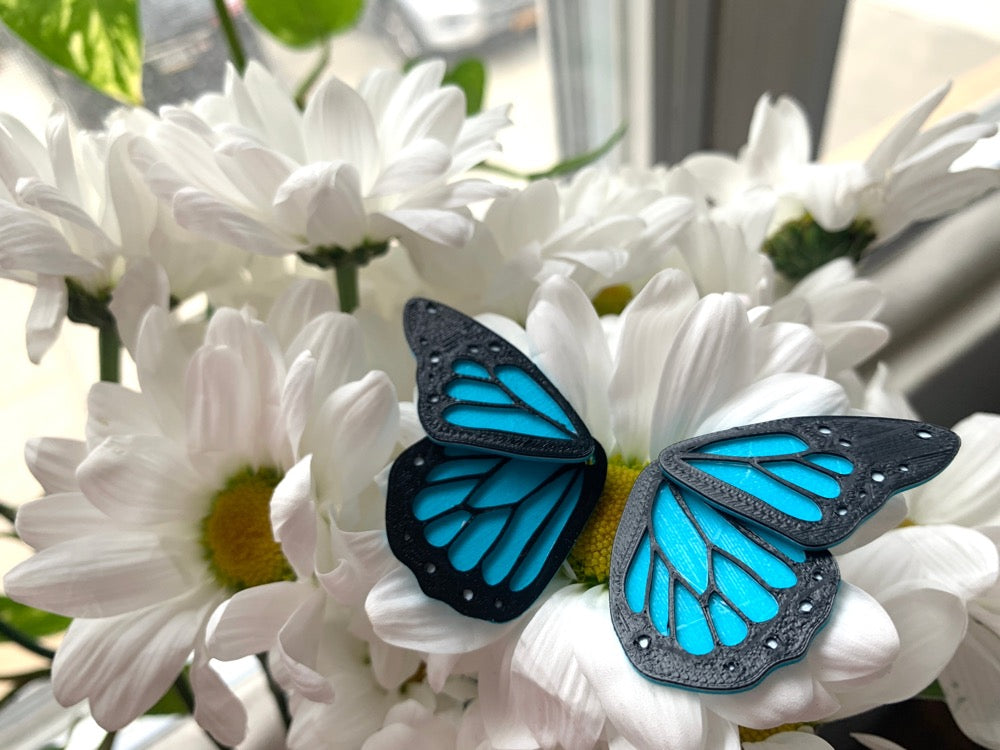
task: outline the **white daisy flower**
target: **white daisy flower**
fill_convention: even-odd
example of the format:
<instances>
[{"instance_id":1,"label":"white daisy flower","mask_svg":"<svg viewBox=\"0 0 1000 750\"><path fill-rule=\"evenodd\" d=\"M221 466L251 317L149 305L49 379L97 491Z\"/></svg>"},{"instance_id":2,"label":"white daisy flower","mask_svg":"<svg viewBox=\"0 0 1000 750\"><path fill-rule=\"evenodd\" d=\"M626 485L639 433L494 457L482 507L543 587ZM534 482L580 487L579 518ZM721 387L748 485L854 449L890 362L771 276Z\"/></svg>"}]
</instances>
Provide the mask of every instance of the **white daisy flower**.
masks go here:
<instances>
[{"instance_id":1,"label":"white daisy flower","mask_svg":"<svg viewBox=\"0 0 1000 750\"><path fill-rule=\"evenodd\" d=\"M951 524L978 530L996 545L1000 545L1000 467L996 459L1000 444L1000 415L979 413L962 420L953 429L962 438L962 448L954 461L934 482L907 493L910 519L928 533L933 533L940 525ZM975 742L990 748L1000 748L1000 584L995 584L973 600L968 609L968 623L965 635L950 661L944 666L938 679L949 707L960 729ZM956 637L964 628L957 627Z\"/></svg>"},{"instance_id":2,"label":"white daisy flower","mask_svg":"<svg viewBox=\"0 0 1000 750\"><path fill-rule=\"evenodd\" d=\"M50 116L44 146L16 117L0 115L0 276L36 286L35 299L27 320L27 346L30 359L37 363L58 336L64 318L114 330L115 318L107 309L113 292L132 266L154 260L165 268L165 278L152 278L147 267L130 276L124 312L145 298L141 311L161 297L180 300L236 275L245 253L182 235L170 217L160 214L156 200L132 165L127 152L131 132L126 122L142 123L143 117L120 114L109 132L79 132L60 110ZM135 329L140 321L133 316L124 328Z\"/></svg>"},{"instance_id":3,"label":"white daisy flower","mask_svg":"<svg viewBox=\"0 0 1000 750\"><path fill-rule=\"evenodd\" d=\"M664 265L660 258L664 247L693 215L693 204L688 197L668 194L660 187L633 177L631 172L614 173L594 168L581 171L570 183L562 185L551 180L539 180L492 203L468 244L459 250L450 250L437 243L411 241L410 249L415 269L425 281L424 293L470 313L489 311L520 319L535 288L546 279L555 276L571 278L593 298L610 285L641 285Z\"/></svg>"},{"instance_id":4,"label":"white daisy flower","mask_svg":"<svg viewBox=\"0 0 1000 750\"><path fill-rule=\"evenodd\" d=\"M804 112L796 102L784 96L773 102L767 94L757 101L748 140L736 159L719 154L694 154L683 162L684 167L698 177L710 198L719 205L742 200L748 190L772 191L778 204L766 248L783 274L796 280L822 263L840 255L857 259L870 246L887 242L912 223L940 216L962 207L981 194L1000 186L1000 172L991 168L952 169L953 162L981 139L995 134L996 124L976 122L976 115L963 112L921 132L924 123L950 89L946 84L929 95L908 111L864 161L830 165L810 162L811 136Z\"/></svg>"},{"instance_id":5,"label":"white daisy flower","mask_svg":"<svg viewBox=\"0 0 1000 750\"><path fill-rule=\"evenodd\" d=\"M303 113L298 111L293 100L260 65L251 63L242 79L230 68L223 93L204 95L187 108L163 108L160 121L131 152L157 194L170 203L178 223L196 233L261 254L277 256L301 251L319 265L336 266L348 254L357 265L386 252L390 238L417 236L460 247L472 234L474 223L466 208L468 204L498 195L503 189L487 181L457 178L496 151L495 131L508 123L504 106L466 118L464 93L456 86L441 86L445 63L433 61L418 65L404 75L386 70L373 71L356 90L336 78L329 78L314 91Z\"/></svg>"},{"instance_id":6,"label":"white daisy flower","mask_svg":"<svg viewBox=\"0 0 1000 750\"><path fill-rule=\"evenodd\" d=\"M297 462L318 448L329 463L322 468L332 494L348 504L385 464L396 441L398 410L394 389L384 374L365 371L362 343L355 319L329 310L332 294L317 282L302 282L276 303L266 326L246 313L223 308L208 322L203 344L190 351L161 308L150 309L139 335L135 354L141 393L103 382L91 389L86 443L44 439L28 446L28 463L49 494L18 511L17 531L38 553L6 575L4 588L12 598L75 618L53 664L54 693L65 706L86 698L97 721L107 729L118 729L146 711L177 677L192 650L196 653L191 672L198 721L222 743L236 744L245 730L245 712L209 667L203 636L212 610L235 594L283 581L257 612L280 617L288 612L286 591L315 573L311 547L303 541L318 534L300 515L282 517L271 498L286 472L291 483ZM310 680L300 667L310 643L308 602L301 598L284 631L289 634L282 665Z\"/></svg>"},{"instance_id":7,"label":"white daisy flower","mask_svg":"<svg viewBox=\"0 0 1000 750\"><path fill-rule=\"evenodd\" d=\"M826 352L828 372L835 376L853 368L870 358L888 342L890 334L889 329L875 319L885 303L885 295L875 283L858 277L854 264L845 257L832 261L814 270L772 303L769 320L799 323L810 326L823 343Z\"/></svg>"}]
</instances>

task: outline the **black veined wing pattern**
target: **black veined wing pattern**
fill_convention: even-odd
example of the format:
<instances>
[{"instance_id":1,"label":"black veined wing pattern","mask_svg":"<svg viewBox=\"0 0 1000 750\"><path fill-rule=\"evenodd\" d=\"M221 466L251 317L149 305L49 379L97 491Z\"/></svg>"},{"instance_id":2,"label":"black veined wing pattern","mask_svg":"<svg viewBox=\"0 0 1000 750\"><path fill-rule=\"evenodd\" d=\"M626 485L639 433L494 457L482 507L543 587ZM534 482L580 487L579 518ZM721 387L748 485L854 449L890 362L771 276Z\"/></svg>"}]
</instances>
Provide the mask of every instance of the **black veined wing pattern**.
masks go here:
<instances>
[{"instance_id":1,"label":"black veined wing pattern","mask_svg":"<svg viewBox=\"0 0 1000 750\"><path fill-rule=\"evenodd\" d=\"M606 471L604 452L554 385L513 345L472 319L440 303L419 299L409 301L403 318L406 335L417 361L418 413L428 436L399 455L390 472L386 512L387 535L393 552L413 572L423 591L463 614L500 623L523 614L550 581L585 524L603 488Z\"/></svg>"},{"instance_id":2,"label":"black veined wing pattern","mask_svg":"<svg viewBox=\"0 0 1000 750\"><path fill-rule=\"evenodd\" d=\"M799 659L832 610L839 582L838 567L826 549L843 540L894 493L923 482L945 468L958 449L958 437L941 428L912 421L853 417L806 417L745 426L679 443L664 450L657 461L643 472L632 491L614 543L610 584L612 620L627 655L639 671L654 680L697 690L727 692L750 688L777 666Z\"/></svg>"},{"instance_id":3,"label":"black veined wing pattern","mask_svg":"<svg viewBox=\"0 0 1000 750\"><path fill-rule=\"evenodd\" d=\"M417 360L418 414L429 437L436 442L538 459L578 461L587 459L593 451L594 441L582 421L555 387L524 354L496 333L446 305L422 299L408 301L404 314L404 328L408 342Z\"/></svg>"}]
</instances>

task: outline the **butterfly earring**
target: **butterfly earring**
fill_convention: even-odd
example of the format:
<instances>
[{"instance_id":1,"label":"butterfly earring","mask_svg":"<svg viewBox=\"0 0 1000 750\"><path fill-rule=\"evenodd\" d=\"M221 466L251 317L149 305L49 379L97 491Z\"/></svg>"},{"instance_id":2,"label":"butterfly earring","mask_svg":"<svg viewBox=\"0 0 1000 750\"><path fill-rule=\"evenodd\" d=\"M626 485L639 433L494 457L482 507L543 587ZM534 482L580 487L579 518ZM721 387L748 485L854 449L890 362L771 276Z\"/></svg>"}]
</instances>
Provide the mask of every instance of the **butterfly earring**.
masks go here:
<instances>
[{"instance_id":1,"label":"butterfly earring","mask_svg":"<svg viewBox=\"0 0 1000 750\"><path fill-rule=\"evenodd\" d=\"M611 618L624 651L637 670L656 682L707 692L732 692L752 687L777 666L799 660L832 611L839 583L839 569L828 549L844 540L896 492L929 480L952 461L960 442L949 430L919 422L871 417L797 417L735 428L670 445L638 477L626 503L613 546L609 585ZM401 453L390 470L385 525L392 553L412 571L423 591L465 615L496 622L511 621L529 608L562 564L601 496L607 471L606 453L555 386L513 345L467 316L437 302L415 298L406 305L403 329L417 361L418 415L428 436Z\"/></svg>"}]
</instances>

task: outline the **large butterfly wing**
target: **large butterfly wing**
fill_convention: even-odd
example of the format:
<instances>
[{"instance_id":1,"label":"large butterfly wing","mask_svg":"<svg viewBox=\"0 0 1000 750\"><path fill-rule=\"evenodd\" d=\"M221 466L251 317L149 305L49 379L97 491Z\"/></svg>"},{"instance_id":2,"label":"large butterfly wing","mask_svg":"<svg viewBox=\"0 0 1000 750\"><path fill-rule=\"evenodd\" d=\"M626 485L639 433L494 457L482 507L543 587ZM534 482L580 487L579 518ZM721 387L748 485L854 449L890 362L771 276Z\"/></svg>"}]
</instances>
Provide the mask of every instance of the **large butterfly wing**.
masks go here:
<instances>
[{"instance_id":1,"label":"large butterfly wing","mask_svg":"<svg viewBox=\"0 0 1000 750\"><path fill-rule=\"evenodd\" d=\"M444 446L425 438L402 453L391 468L386 513L387 535L394 555L412 570L425 594L448 604L462 614L496 622L507 621L525 612L555 573L583 528L603 488L607 462L601 447L595 444L591 461L567 463L531 460L462 447Z\"/></svg>"},{"instance_id":2,"label":"large butterfly wing","mask_svg":"<svg viewBox=\"0 0 1000 750\"><path fill-rule=\"evenodd\" d=\"M594 442L583 423L559 392L526 356L497 334L448 306L417 297L408 302L404 314L404 328L408 342L417 360L418 414L428 436L436 442L486 450L508 455L567 461L583 461L594 451Z\"/></svg>"},{"instance_id":3,"label":"large butterfly wing","mask_svg":"<svg viewBox=\"0 0 1000 750\"><path fill-rule=\"evenodd\" d=\"M671 482L654 463L641 473L631 493L614 542L609 586L612 621L624 649L636 669L654 681L702 691L730 692L750 688L776 667L801 658L814 635L829 616L839 583L839 570L828 552L805 551L780 536L742 522L722 512L692 490Z\"/></svg>"},{"instance_id":4,"label":"large butterfly wing","mask_svg":"<svg viewBox=\"0 0 1000 750\"><path fill-rule=\"evenodd\" d=\"M727 511L776 532L807 549L826 549L846 539L866 518L881 508L892 494L928 480L946 467L958 451L959 437L947 429L919 422L873 417L799 417L745 426L684 441L665 449L659 456L659 465L669 477Z\"/></svg>"}]
</instances>

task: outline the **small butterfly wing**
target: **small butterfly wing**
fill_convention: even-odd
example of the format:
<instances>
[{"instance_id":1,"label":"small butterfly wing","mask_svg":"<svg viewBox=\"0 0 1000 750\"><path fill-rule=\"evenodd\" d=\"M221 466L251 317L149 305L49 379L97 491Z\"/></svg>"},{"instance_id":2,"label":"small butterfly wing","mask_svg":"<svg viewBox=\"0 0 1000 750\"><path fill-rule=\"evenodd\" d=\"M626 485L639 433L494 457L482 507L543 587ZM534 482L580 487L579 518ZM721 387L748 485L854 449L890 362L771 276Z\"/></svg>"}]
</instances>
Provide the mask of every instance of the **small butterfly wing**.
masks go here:
<instances>
[{"instance_id":1,"label":"small butterfly wing","mask_svg":"<svg viewBox=\"0 0 1000 750\"><path fill-rule=\"evenodd\" d=\"M508 455L567 461L583 461L594 451L594 441L581 420L555 387L524 354L497 334L448 306L418 297L408 301L404 314L404 328L408 342L417 360L418 414L428 436L436 442L487 450Z\"/></svg>"},{"instance_id":2,"label":"small butterfly wing","mask_svg":"<svg viewBox=\"0 0 1000 750\"><path fill-rule=\"evenodd\" d=\"M945 428L913 421L868 417L801 417L745 426L684 441L662 451L658 462L666 475L727 511L778 533L807 549L826 549L846 539L868 516L878 511L894 493L925 482L945 468L957 452L960 439Z\"/></svg>"},{"instance_id":3,"label":"small butterfly wing","mask_svg":"<svg viewBox=\"0 0 1000 750\"><path fill-rule=\"evenodd\" d=\"M696 493L671 481L653 464L642 471L631 493L614 542L609 585L611 618L626 654L640 672L655 681L700 691L729 692L751 688L775 667L800 659L813 637L829 616L839 583L839 570L830 553L805 551L777 535L745 524L719 510Z\"/></svg>"},{"instance_id":4,"label":"small butterfly wing","mask_svg":"<svg viewBox=\"0 0 1000 750\"><path fill-rule=\"evenodd\" d=\"M606 471L606 459L599 445L595 445L591 461L567 463L525 459L467 448L441 445L425 438L400 454L390 472L386 514L387 537L395 556L412 570L425 594L448 604L462 614L496 622L508 621L525 612L555 574L586 522L602 490Z\"/></svg>"}]
</instances>

